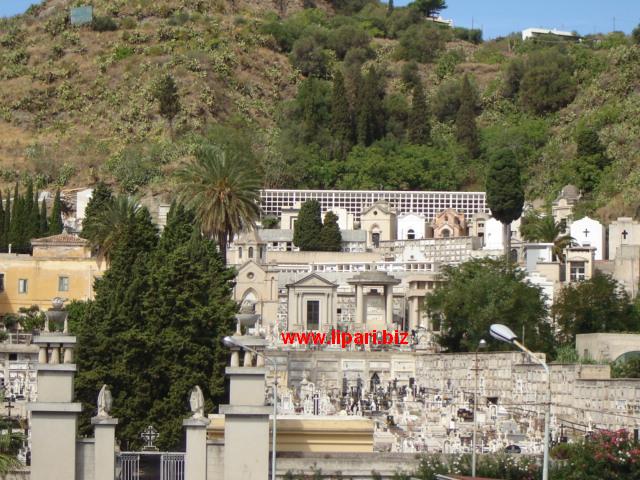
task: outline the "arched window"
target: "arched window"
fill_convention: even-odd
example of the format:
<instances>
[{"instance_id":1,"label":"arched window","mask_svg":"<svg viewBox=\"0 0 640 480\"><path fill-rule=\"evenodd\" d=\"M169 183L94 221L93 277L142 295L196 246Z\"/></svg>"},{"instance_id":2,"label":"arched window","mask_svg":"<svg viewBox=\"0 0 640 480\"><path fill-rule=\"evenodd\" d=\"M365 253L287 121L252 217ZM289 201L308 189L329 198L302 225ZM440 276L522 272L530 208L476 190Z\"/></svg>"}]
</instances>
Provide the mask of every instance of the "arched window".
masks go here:
<instances>
[{"instance_id":1,"label":"arched window","mask_svg":"<svg viewBox=\"0 0 640 480\"><path fill-rule=\"evenodd\" d=\"M239 247L238 251L238 255L239 259L242 259L243 255L243 248L241 247Z\"/></svg>"},{"instance_id":2,"label":"arched window","mask_svg":"<svg viewBox=\"0 0 640 480\"><path fill-rule=\"evenodd\" d=\"M248 251L248 255L250 259L253 259L254 250L253 247L249 247Z\"/></svg>"},{"instance_id":3,"label":"arched window","mask_svg":"<svg viewBox=\"0 0 640 480\"><path fill-rule=\"evenodd\" d=\"M415 231L413 229L409 229L407 235L407 239L411 240L415 239Z\"/></svg>"}]
</instances>

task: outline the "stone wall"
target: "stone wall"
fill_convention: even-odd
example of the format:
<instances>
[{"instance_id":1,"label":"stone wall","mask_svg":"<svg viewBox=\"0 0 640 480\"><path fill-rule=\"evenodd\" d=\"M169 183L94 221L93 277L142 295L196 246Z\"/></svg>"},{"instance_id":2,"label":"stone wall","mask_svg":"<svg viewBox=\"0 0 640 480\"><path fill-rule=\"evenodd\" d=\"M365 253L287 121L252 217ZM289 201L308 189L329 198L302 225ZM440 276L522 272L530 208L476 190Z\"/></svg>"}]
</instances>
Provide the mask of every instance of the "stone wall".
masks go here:
<instances>
[{"instance_id":1,"label":"stone wall","mask_svg":"<svg viewBox=\"0 0 640 480\"><path fill-rule=\"evenodd\" d=\"M88 439L78 439L76 443L76 480L94 480L94 461L95 445L93 437Z\"/></svg>"}]
</instances>

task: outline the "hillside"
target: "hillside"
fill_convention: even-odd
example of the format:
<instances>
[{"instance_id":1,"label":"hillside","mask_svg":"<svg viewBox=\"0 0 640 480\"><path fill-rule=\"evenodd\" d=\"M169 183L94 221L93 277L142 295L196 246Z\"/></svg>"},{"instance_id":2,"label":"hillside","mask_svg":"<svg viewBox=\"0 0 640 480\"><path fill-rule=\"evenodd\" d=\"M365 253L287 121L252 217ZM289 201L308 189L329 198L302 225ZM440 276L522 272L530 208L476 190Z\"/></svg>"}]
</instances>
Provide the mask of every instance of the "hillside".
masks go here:
<instances>
[{"instance_id":1,"label":"hillside","mask_svg":"<svg viewBox=\"0 0 640 480\"><path fill-rule=\"evenodd\" d=\"M127 192L141 195L167 192L171 187L171 171L204 140L246 147L268 187L482 189L485 162L497 148L513 148L521 162L530 198L550 199L564 183L576 183L586 195L581 208L607 219L612 215L634 213L639 204L640 48L621 34L593 37L580 44L523 44L515 37L481 43L475 30L437 28L411 8L397 8L391 13L384 4L363 0L325 2L304 0L218 1L186 0L142 1L93 1L94 13L104 25L75 27L68 24L68 9L79 2L48 0L21 16L0 21L0 180L4 188L19 179L34 178L39 188L71 187L92 184L102 177ZM160 114L154 93L159 79L168 73L176 81L181 109L170 125ZM465 73L470 80L477 133L463 140L457 116ZM336 129L336 74L339 70L344 75L345 132ZM584 130L596 138L594 150L586 152L577 148L577 138ZM420 112L413 102L418 82L426 92L426 109ZM416 118L428 118L428 136L417 138ZM544 103L539 98L542 83L547 89Z\"/></svg>"}]
</instances>

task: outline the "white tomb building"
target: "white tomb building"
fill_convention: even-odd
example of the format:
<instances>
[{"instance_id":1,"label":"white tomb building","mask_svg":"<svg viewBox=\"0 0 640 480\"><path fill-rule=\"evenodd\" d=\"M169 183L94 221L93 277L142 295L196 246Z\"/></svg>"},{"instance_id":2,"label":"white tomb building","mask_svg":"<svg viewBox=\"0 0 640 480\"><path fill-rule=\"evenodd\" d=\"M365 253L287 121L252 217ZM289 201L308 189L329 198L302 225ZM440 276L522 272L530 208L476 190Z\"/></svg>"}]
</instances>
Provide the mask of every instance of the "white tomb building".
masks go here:
<instances>
[{"instance_id":1,"label":"white tomb building","mask_svg":"<svg viewBox=\"0 0 640 480\"><path fill-rule=\"evenodd\" d=\"M588 217L582 217L584 218L574 221L570 226L570 234L578 245L584 247L595 247L595 260L602 260L606 258L604 250L605 250L605 229L601 223Z\"/></svg>"}]
</instances>

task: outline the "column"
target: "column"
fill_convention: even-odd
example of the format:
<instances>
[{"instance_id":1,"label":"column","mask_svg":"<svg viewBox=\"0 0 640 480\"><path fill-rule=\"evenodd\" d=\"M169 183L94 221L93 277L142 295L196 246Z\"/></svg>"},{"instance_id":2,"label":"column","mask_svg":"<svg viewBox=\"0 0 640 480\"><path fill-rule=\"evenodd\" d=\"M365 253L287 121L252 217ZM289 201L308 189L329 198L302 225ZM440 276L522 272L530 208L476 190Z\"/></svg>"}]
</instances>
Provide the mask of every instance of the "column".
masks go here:
<instances>
[{"instance_id":1,"label":"column","mask_svg":"<svg viewBox=\"0 0 640 480\"><path fill-rule=\"evenodd\" d=\"M189 418L182 421L186 431L185 478L185 479L194 480L206 480L207 476L207 439L206 428L210 421L206 418Z\"/></svg>"},{"instance_id":2,"label":"column","mask_svg":"<svg viewBox=\"0 0 640 480\"><path fill-rule=\"evenodd\" d=\"M355 287L356 289L356 322L363 324L365 323L364 312L364 303L363 286L357 283Z\"/></svg>"},{"instance_id":3,"label":"column","mask_svg":"<svg viewBox=\"0 0 640 480\"><path fill-rule=\"evenodd\" d=\"M91 422L94 427L94 437L95 441L94 446L94 480L113 480L115 477L116 456L115 458L115 430L118 423L118 419L107 417L102 417L96 416L91 419Z\"/></svg>"},{"instance_id":4,"label":"column","mask_svg":"<svg viewBox=\"0 0 640 480\"><path fill-rule=\"evenodd\" d=\"M385 317L385 322L388 329L392 326L393 318L393 285L385 285L385 308L386 312Z\"/></svg>"}]
</instances>

